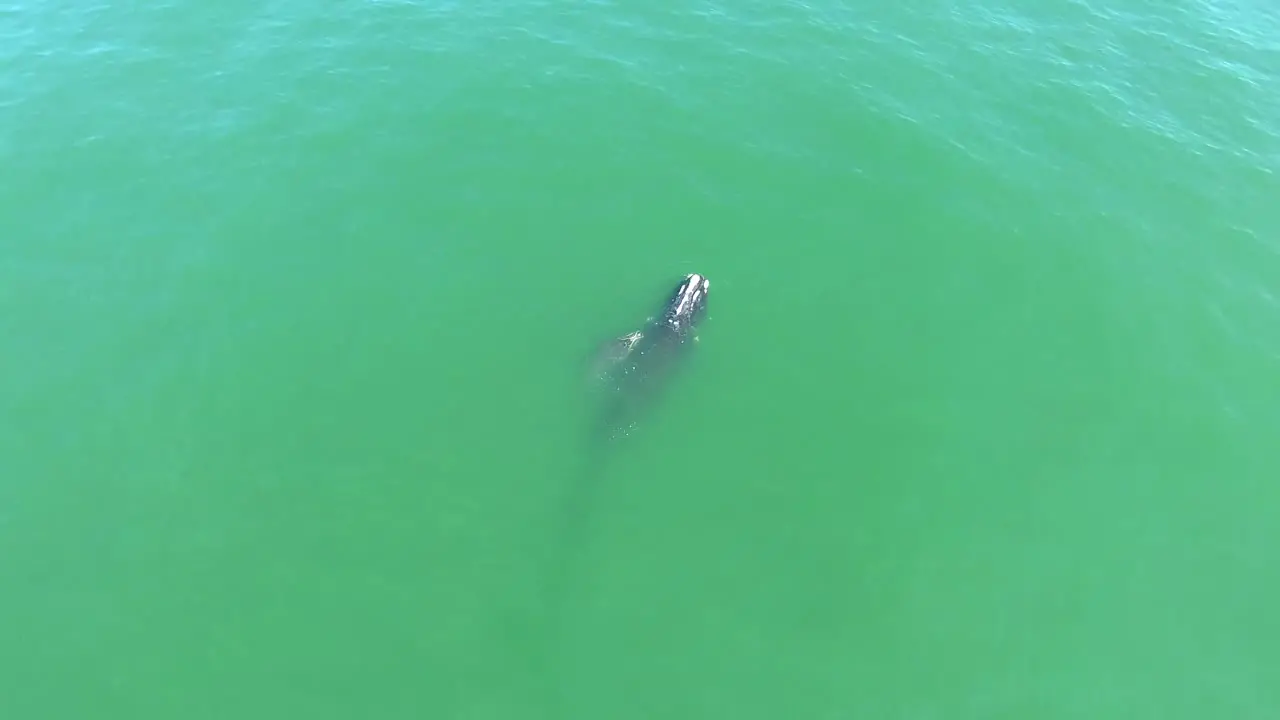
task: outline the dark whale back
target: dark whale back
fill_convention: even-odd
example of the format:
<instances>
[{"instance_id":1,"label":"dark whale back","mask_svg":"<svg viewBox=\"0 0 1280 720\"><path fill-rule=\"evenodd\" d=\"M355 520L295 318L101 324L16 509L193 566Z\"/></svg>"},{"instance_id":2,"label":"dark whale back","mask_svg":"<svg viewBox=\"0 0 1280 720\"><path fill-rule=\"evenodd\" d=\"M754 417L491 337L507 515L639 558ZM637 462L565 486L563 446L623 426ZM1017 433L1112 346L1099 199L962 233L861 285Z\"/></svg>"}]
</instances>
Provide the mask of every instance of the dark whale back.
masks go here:
<instances>
[{"instance_id":1,"label":"dark whale back","mask_svg":"<svg viewBox=\"0 0 1280 720\"><path fill-rule=\"evenodd\" d=\"M603 396L595 430L596 439L611 440L626 435L645 414L659 397L681 365L684 357L697 342L696 327L705 316L709 281L699 274L690 274L675 288L659 315L649 320L641 329L621 336L607 343L596 375Z\"/></svg>"}]
</instances>

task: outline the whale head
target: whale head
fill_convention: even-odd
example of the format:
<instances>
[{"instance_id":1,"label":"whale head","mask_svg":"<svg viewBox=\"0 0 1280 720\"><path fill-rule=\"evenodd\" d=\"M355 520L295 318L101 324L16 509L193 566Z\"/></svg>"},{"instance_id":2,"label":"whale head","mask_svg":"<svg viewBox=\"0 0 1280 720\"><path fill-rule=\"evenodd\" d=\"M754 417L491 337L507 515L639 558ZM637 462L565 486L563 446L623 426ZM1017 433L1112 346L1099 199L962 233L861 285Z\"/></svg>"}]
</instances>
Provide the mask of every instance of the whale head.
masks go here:
<instances>
[{"instance_id":1,"label":"whale head","mask_svg":"<svg viewBox=\"0 0 1280 720\"><path fill-rule=\"evenodd\" d=\"M696 273L690 273L679 283L665 306L662 319L666 326L682 335L690 332L705 317L709 292L709 280L703 275Z\"/></svg>"}]
</instances>

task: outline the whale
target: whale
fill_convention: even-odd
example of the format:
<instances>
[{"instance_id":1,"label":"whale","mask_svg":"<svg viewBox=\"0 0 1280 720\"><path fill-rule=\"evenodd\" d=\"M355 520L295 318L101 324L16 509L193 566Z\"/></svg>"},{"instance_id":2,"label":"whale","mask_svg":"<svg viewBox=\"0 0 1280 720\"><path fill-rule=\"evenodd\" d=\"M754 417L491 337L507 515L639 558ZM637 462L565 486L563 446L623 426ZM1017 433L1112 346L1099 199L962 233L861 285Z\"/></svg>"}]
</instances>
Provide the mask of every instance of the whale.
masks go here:
<instances>
[{"instance_id":1,"label":"whale","mask_svg":"<svg viewBox=\"0 0 1280 720\"><path fill-rule=\"evenodd\" d=\"M699 342L697 331L707 314L710 280L700 273L688 273L675 285L658 312L645 319L640 326L612 338L599 348L593 367L594 379L602 396L595 419L594 432L597 440L612 441L627 436L661 396L692 350Z\"/></svg>"}]
</instances>

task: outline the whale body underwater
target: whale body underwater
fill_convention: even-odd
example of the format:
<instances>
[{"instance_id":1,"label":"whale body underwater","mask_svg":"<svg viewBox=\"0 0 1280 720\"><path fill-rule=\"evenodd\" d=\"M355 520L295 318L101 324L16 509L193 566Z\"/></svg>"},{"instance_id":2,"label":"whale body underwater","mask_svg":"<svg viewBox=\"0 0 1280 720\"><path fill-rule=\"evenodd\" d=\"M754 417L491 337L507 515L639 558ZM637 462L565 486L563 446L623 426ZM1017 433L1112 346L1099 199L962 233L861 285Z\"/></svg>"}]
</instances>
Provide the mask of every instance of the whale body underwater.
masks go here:
<instances>
[{"instance_id":1,"label":"whale body underwater","mask_svg":"<svg viewBox=\"0 0 1280 720\"><path fill-rule=\"evenodd\" d=\"M710 282L703 274L689 273L681 280L670 294L659 313L647 319L640 328L610 340L598 352L593 366L595 379L604 395L594 429L598 440L613 440L628 434L646 410L660 395L698 339L696 330L706 316Z\"/></svg>"},{"instance_id":2,"label":"whale body underwater","mask_svg":"<svg viewBox=\"0 0 1280 720\"><path fill-rule=\"evenodd\" d=\"M547 626L553 638L562 624L567 621L576 554L589 544L591 521L595 514L596 497L605 479L613 441L626 437L661 396L694 346L698 344L696 331L706 316L710 281L699 273L690 273L677 283L658 312L644 321L637 329L615 337L599 346L589 372L591 383L601 396L592 421L580 476L566 487L557 525L558 536L551 546L554 550L547 556L546 583L548 619Z\"/></svg>"}]
</instances>

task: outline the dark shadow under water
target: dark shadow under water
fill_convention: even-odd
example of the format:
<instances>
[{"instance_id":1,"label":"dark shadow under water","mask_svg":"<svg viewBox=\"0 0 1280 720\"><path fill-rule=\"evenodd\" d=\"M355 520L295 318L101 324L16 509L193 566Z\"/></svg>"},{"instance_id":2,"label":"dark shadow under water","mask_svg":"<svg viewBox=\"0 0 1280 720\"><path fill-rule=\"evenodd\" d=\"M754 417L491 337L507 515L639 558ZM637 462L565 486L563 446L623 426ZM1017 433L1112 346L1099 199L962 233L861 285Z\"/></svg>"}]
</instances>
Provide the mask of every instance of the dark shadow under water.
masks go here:
<instances>
[{"instance_id":1,"label":"dark shadow under water","mask_svg":"<svg viewBox=\"0 0 1280 720\"><path fill-rule=\"evenodd\" d=\"M595 396L589 424L582 436L578 459L550 517L548 538L539 571L540 606L534 623L537 628L537 675L542 686L545 717L558 719L574 717L573 702L582 691L572 675L576 659L571 648L578 611L589 594L592 574L589 566L603 503L607 503L610 487L623 469L645 460L635 455L645 453L644 435L651 425L678 405L670 387L662 388L669 392L650 394L638 399L616 395L617 388L605 387Z\"/></svg>"}]
</instances>

